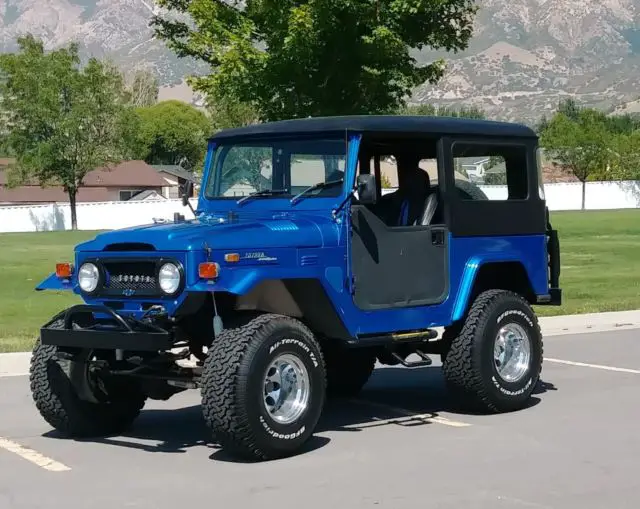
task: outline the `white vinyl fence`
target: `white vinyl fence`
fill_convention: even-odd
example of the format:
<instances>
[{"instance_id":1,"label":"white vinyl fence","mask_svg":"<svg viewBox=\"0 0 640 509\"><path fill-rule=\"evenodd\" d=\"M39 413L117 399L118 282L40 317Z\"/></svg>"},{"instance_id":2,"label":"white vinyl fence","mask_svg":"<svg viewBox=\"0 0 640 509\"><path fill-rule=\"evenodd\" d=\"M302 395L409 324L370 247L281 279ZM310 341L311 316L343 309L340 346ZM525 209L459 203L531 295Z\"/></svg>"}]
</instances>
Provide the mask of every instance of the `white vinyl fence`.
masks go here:
<instances>
[{"instance_id":1,"label":"white vinyl fence","mask_svg":"<svg viewBox=\"0 0 640 509\"><path fill-rule=\"evenodd\" d=\"M108 230L154 223L155 220L172 220L176 211L189 219L194 217L188 207L183 207L180 200L164 200L163 201L129 202L81 203L77 205L78 229L83 230ZM67 230L71 228L70 208L68 204L60 204L25 206L0 206L0 232L23 232ZM640 181L626 181L621 182L593 182L586 185L586 208L590 210L636 208L640 208ZM581 206L581 183L576 183L545 184L545 194L550 210L579 210ZM506 186L482 186L481 187L490 199L503 199L506 195ZM195 208L197 200L193 199L192 204Z\"/></svg>"},{"instance_id":2,"label":"white vinyl fence","mask_svg":"<svg viewBox=\"0 0 640 509\"><path fill-rule=\"evenodd\" d=\"M80 203L76 207L78 230L109 230L154 223L155 220L172 220L176 211L191 220L193 215L189 207L183 207L181 200L163 200L159 201L121 202ZM70 205L63 203L54 204L27 206L0 206L0 232L25 232L71 230L71 220ZM192 206L196 206L197 200L192 200Z\"/></svg>"}]
</instances>

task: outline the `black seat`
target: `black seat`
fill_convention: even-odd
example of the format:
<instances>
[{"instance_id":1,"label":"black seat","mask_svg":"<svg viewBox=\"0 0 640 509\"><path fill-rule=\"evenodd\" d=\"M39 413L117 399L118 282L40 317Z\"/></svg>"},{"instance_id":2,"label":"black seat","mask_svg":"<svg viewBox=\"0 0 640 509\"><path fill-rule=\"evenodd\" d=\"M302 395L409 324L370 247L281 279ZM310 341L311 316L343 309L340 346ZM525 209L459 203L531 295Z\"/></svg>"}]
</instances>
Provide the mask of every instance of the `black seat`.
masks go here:
<instances>
[{"instance_id":1,"label":"black seat","mask_svg":"<svg viewBox=\"0 0 640 509\"><path fill-rule=\"evenodd\" d=\"M420 217L418 222L415 224L426 226L432 224L433 219L438 209L439 201L438 194L437 190L432 189L426 199L424 203L423 211Z\"/></svg>"},{"instance_id":2,"label":"black seat","mask_svg":"<svg viewBox=\"0 0 640 509\"><path fill-rule=\"evenodd\" d=\"M405 225L428 225L432 222L438 208L439 201L437 191L431 187L429 176L425 171L418 167L405 172L401 181L398 191L384 197L389 201L388 225L399 226L403 225L403 206L408 203L407 220Z\"/></svg>"}]
</instances>

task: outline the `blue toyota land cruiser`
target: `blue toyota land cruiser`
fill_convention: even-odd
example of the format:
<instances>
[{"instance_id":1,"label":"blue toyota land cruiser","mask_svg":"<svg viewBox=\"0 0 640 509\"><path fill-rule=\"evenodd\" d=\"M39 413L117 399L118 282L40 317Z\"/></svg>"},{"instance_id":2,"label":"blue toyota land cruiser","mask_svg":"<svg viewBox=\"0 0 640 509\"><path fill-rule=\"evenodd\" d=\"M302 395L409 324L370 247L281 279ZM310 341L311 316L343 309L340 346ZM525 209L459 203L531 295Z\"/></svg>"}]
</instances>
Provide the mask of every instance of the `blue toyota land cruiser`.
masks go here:
<instances>
[{"instance_id":1,"label":"blue toyota land cruiser","mask_svg":"<svg viewBox=\"0 0 640 509\"><path fill-rule=\"evenodd\" d=\"M70 437L117 433L130 426L149 398L163 400L190 388L200 389L204 418L219 445L235 454L264 460L294 454L312 436L327 397L353 397L364 386L377 363L417 367L429 365L439 355L448 387L462 402L497 413L525 407L540 377L543 357L542 336L532 306L561 304L559 243L544 200L536 133L517 124L464 119L393 116L356 116L289 120L221 131L209 141L200 193L193 221L178 213L172 222L108 232L76 247L73 263L62 263L37 289L71 290L85 301L61 312L42 327L31 361L31 388L36 407L50 425ZM478 178L491 185L478 187Z\"/></svg>"}]
</instances>

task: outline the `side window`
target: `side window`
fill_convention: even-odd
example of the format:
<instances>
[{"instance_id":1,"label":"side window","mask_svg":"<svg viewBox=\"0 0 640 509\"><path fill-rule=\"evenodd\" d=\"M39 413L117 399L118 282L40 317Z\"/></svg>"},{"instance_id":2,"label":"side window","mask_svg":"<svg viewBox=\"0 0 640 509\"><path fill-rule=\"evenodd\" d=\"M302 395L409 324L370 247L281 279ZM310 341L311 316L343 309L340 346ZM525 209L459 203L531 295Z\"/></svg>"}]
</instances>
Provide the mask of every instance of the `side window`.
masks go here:
<instances>
[{"instance_id":1,"label":"side window","mask_svg":"<svg viewBox=\"0 0 640 509\"><path fill-rule=\"evenodd\" d=\"M453 158L456 186L461 192L460 194L463 200L487 199L493 201L520 200L526 199L528 195L527 164L526 146L511 145L468 143L454 143L453 148ZM470 187L482 191L482 193L469 192Z\"/></svg>"},{"instance_id":2,"label":"side window","mask_svg":"<svg viewBox=\"0 0 640 509\"><path fill-rule=\"evenodd\" d=\"M393 157L389 155L380 155L380 184L382 195L387 194L397 189L398 183L397 166ZM372 158L370 167L373 168L375 163L374 158Z\"/></svg>"}]
</instances>

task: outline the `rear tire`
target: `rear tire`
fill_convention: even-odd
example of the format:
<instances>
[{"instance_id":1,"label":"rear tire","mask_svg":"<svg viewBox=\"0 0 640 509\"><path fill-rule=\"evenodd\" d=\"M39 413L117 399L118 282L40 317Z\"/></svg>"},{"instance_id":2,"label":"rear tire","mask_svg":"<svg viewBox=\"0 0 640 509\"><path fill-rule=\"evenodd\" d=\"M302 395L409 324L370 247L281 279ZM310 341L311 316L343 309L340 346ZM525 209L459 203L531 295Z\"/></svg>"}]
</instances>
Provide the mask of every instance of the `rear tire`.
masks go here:
<instances>
[{"instance_id":1,"label":"rear tire","mask_svg":"<svg viewBox=\"0 0 640 509\"><path fill-rule=\"evenodd\" d=\"M145 403L146 397L130 385L117 387L109 383L107 393L101 393L99 402L92 402L80 398L72 382L87 376L86 363L56 359L57 347L50 345L42 345L38 339L33 351L30 368L30 386L33 400L40 414L48 424L67 437L83 437L102 436L120 433L128 429L139 414ZM62 323L55 323L53 327L62 328Z\"/></svg>"},{"instance_id":2,"label":"rear tire","mask_svg":"<svg viewBox=\"0 0 640 509\"><path fill-rule=\"evenodd\" d=\"M271 314L262 314L223 331L209 350L202 374L202 407L205 421L222 448L236 456L256 460L268 460L292 455L299 450L312 435L322 412L325 400L326 378L324 359L319 345L311 331L299 321L286 316ZM284 401L288 393L296 400L290 402ZM278 368L273 367L275 362L281 362Z\"/></svg>"},{"instance_id":3,"label":"rear tire","mask_svg":"<svg viewBox=\"0 0 640 509\"><path fill-rule=\"evenodd\" d=\"M473 303L459 334L451 340L451 345L443 361L443 370L447 384L453 393L472 409L479 409L492 412L506 412L521 409L526 405L539 380L543 358L543 341L537 318L530 305L520 296L512 292L501 290L490 290L481 293Z\"/></svg>"}]
</instances>

